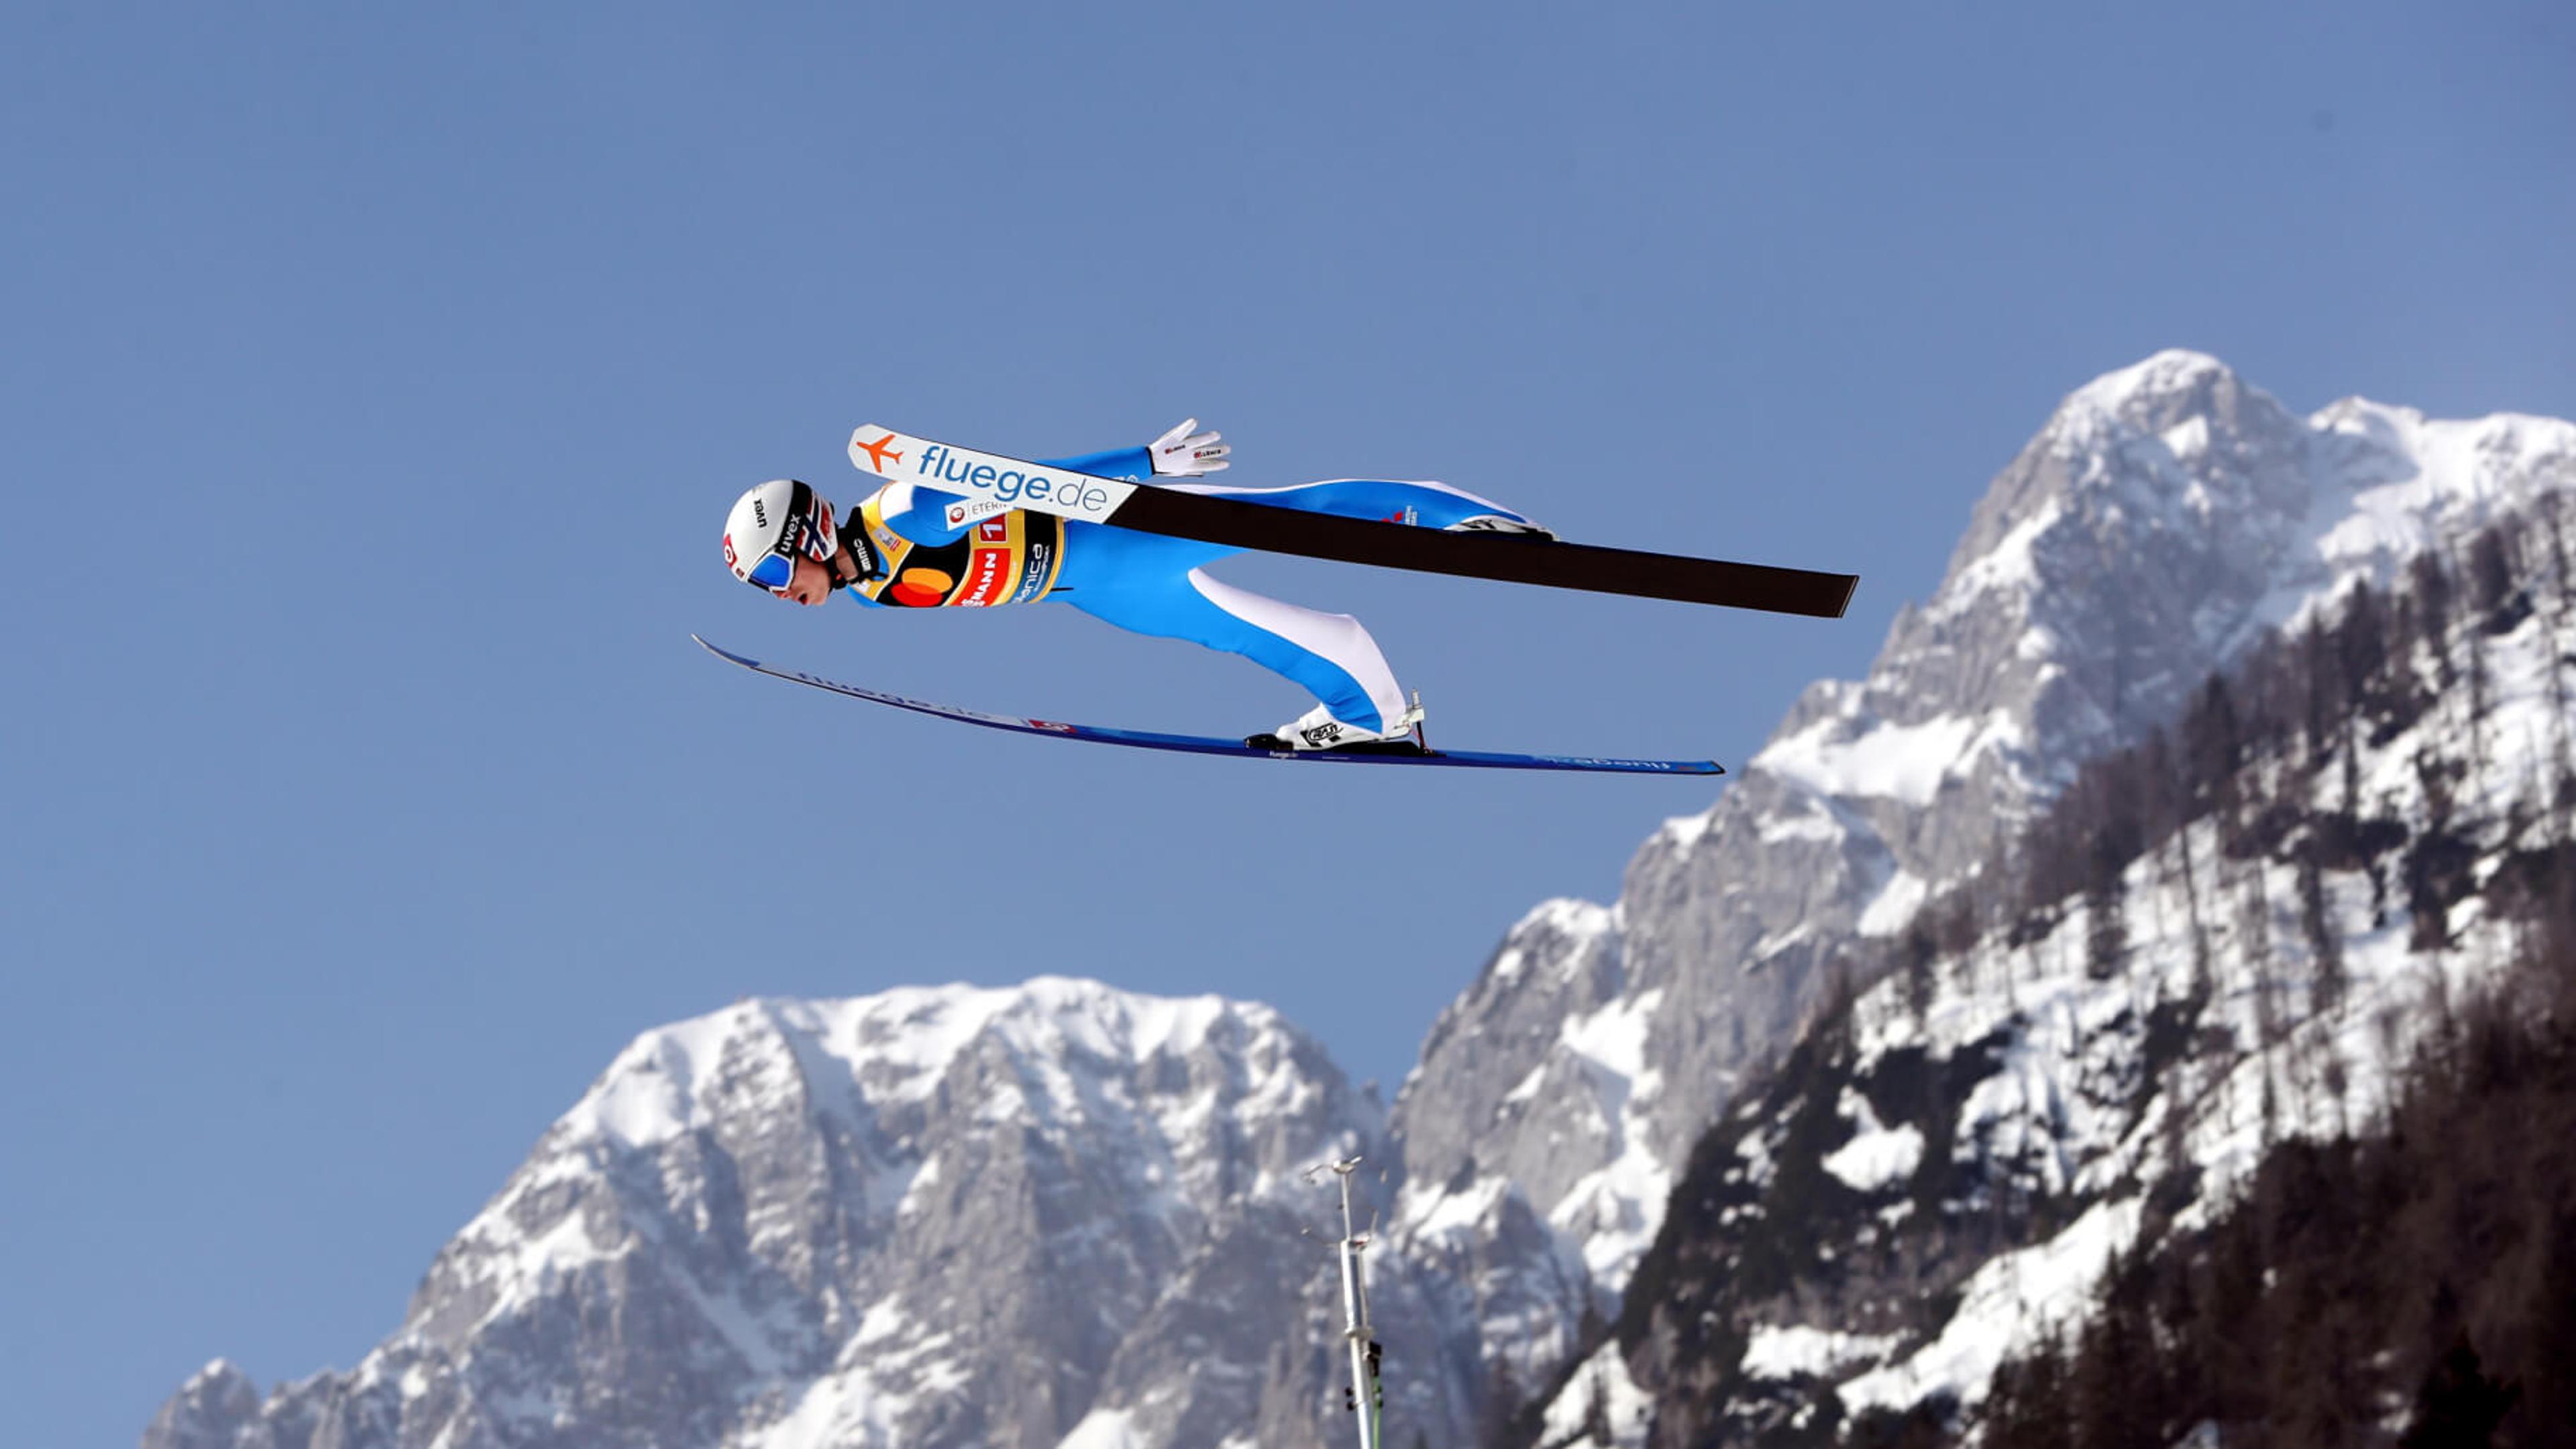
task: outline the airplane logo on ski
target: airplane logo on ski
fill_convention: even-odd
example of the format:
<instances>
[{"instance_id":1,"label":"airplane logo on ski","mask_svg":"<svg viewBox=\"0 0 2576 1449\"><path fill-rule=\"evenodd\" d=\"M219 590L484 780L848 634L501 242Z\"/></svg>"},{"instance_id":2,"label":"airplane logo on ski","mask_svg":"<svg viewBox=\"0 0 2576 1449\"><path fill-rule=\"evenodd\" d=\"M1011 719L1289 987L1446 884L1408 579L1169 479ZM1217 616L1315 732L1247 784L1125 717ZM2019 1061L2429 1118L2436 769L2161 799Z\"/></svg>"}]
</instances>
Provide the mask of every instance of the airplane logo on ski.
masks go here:
<instances>
[{"instance_id":1,"label":"airplane logo on ski","mask_svg":"<svg viewBox=\"0 0 2576 1449\"><path fill-rule=\"evenodd\" d=\"M899 462L905 455L900 452L890 451L891 445L898 441L900 435L888 431L886 435L871 442L854 435L851 444L853 453L863 451L870 457L868 471L883 474L888 460Z\"/></svg>"}]
</instances>

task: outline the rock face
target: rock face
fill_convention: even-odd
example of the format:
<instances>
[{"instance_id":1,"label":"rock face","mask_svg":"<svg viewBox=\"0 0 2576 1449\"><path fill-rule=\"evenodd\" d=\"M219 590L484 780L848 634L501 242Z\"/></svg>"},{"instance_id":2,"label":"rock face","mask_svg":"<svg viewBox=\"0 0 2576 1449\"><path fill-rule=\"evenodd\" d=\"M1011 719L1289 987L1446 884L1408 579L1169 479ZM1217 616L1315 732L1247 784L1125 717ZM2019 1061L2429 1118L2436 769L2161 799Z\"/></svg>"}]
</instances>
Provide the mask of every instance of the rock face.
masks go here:
<instances>
[{"instance_id":1,"label":"rock face","mask_svg":"<svg viewBox=\"0 0 2576 1449\"><path fill-rule=\"evenodd\" d=\"M2398 1098L2418 1044L2451 1036L2472 997L2548 979L2522 951L2575 881L2576 586L2564 564L2576 506L2560 519L2487 535L2466 551L2465 583L2411 570L2415 587L2353 600L2315 639L2260 655L2187 717L2184 748L2104 761L2040 829L2015 880L1982 883L1984 929L1824 1010L1778 1071L1738 1101L1696 1148L1599 1369L1633 1386L1619 1442L1660 1445L1876 1442L1972 1426L1998 1364L2086 1316L2113 1256L2193 1243L2279 1144L2368 1133ZM2338 1408L2405 1402L2429 1355L2420 1344L2356 1339ZM2057 894L2036 883L2067 878L2037 851L2087 860L2081 888ZM2131 1430L2161 1444L2192 1432L2189 1420ZM1570 1401L1552 1407L1550 1423L1574 1422Z\"/></svg>"},{"instance_id":2,"label":"rock face","mask_svg":"<svg viewBox=\"0 0 2576 1449\"><path fill-rule=\"evenodd\" d=\"M1585 1312L1608 1312L1654 1232L1683 1157L1753 1068L1783 1051L1838 956L1904 927L1926 896L1970 872L2094 757L2168 720L2209 671L2359 578L2384 586L2422 549L2456 548L2469 530L2541 493L2576 486L2576 426L2509 415L2456 423L2354 399L2302 419L2210 357L2173 350L2075 391L1988 489L1931 600L1901 611L1867 680L1815 683L1711 811L1668 823L1631 861L1614 907L1551 901L1512 929L1485 975L1441 1016L1391 1115L1408 1171L1395 1237L1427 1260L1530 1244L1487 1265L1468 1317L1452 1331L1491 1360L1526 1355L1534 1366L1572 1345Z\"/></svg>"},{"instance_id":3,"label":"rock face","mask_svg":"<svg viewBox=\"0 0 2576 1449\"><path fill-rule=\"evenodd\" d=\"M1503 1400L1545 1387L1615 1317L1695 1142L1761 1068L1781 1061L1835 961L1895 931L2069 784L2080 763L2164 721L2209 670L2356 577L2384 583L2418 552L2576 478L2576 427L2513 416L2454 423L2354 400L2301 419L2209 357L2170 351L2078 389L1992 485L1931 601L1901 611L1867 680L1816 683L1711 810L1666 824L1631 860L1618 903L1544 902L1510 930L1486 971L1440 1017L1387 1119L1315 1047L1266 1008L1210 998L1167 1002L1056 979L1004 991L909 990L848 1002L755 1001L640 1037L432 1264L400 1331L351 1369L256 1393L219 1363L176 1394L145 1435L145 1449L478 1449L482 1446L1058 1445L1097 1449L1340 1442L1338 1312L1326 1253L1298 1230L1328 1220L1332 1198L1295 1174L1356 1150L1393 1171L1368 1187L1390 1214L1368 1257L1397 1442L1466 1443ZM1632 1420L1648 1392L1614 1355L1586 1369L1593 1400Z\"/></svg>"},{"instance_id":4,"label":"rock face","mask_svg":"<svg viewBox=\"0 0 2576 1449\"><path fill-rule=\"evenodd\" d=\"M1043 978L1011 991L907 990L842 1002L755 1001L646 1034L627 1049L430 1268L399 1331L349 1373L318 1375L251 1404L246 1380L219 1365L182 1390L145 1436L146 1449L354 1449L382 1445L1017 1445L1251 1442L1282 1341L1307 1340L1325 1256L1298 1232L1329 1200L1296 1176L1317 1161L1374 1147L1379 1118L1312 1041L1257 1004L1136 997L1086 982ZM1321 1393L1272 1417L1327 1428Z\"/></svg>"}]
</instances>

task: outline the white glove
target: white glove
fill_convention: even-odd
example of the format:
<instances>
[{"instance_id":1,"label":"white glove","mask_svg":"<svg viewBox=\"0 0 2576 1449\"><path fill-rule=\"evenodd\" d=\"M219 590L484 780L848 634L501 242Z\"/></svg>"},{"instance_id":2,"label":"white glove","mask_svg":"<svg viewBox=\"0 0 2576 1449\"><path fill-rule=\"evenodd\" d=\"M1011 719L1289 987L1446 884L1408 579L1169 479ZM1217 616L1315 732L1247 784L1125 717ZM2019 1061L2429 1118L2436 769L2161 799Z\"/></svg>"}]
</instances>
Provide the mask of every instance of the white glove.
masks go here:
<instances>
[{"instance_id":1,"label":"white glove","mask_svg":"<svg viewBox=\"0 0 2576 1449\"><path fill-rule=\"evenodd\" d=\"M1198 419L1188 418L1153 441L1148 447L1154 473L1159 476L1198 476L1224 470L1231 465L1225 460L1230 451L1216 431L1193 432Z\"/></svg>"}]
</instances>

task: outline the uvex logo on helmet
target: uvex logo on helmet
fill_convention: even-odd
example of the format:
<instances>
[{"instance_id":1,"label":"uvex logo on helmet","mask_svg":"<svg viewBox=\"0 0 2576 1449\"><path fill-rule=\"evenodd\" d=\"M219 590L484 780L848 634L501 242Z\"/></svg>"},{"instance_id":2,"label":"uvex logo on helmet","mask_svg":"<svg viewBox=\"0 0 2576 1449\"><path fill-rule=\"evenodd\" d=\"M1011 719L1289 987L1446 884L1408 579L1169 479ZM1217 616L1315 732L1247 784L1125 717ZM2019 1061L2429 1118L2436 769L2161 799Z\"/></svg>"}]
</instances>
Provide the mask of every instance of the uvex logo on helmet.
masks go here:
<instances>
[{"instance_id":1,"label":"uvex logo on helmet","mask_svg":"<svg viewBox=\"0 0 2576 1449\"><path fill-rule=\"evenodd\" d=\"M726 520L723 541L728 569L741 579L776 593L792 579L799 557L827 563L838 548L828 507L807 484L790 478L767 482L743 493Z\"/></svg>"}]
</instances>

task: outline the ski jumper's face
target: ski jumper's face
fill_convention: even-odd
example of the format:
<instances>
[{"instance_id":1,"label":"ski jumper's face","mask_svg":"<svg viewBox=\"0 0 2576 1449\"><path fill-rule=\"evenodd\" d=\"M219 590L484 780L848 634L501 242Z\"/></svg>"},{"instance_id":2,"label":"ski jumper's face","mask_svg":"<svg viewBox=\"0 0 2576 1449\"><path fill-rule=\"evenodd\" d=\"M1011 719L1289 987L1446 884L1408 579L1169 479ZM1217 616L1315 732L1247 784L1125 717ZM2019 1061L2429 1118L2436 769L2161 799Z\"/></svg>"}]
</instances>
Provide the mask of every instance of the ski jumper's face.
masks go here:
<instances>
[{"instance_id":1,"label":"ski jumper's face","mask_svg":"<svg viewBox=\"0 0 2576 1449\"><path fill-rule=\"evenodd\" d=\"M809 557L800 556L795 559L793 576L787 586L774 592L780 597L803 606L819 605L827 600L833 592L832 574L825 565Z\"/></svg>"}]
</instances>

